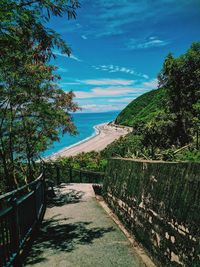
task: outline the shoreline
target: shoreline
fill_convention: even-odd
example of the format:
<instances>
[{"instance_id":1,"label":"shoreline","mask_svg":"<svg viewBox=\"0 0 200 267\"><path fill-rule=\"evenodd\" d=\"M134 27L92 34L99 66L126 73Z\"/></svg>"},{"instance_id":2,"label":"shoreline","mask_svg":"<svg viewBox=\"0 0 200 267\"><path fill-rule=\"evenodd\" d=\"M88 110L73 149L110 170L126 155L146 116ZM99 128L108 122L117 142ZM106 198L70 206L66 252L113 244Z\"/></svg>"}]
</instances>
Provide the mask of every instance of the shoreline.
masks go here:
<instances>
[{"instance_id":1,"label":"shoreline","mask_svg":"<svg viewBox=\"0 0 200 267\"><path fill-rule=\"evenodd\" d=\"M48 156L44 157L44 159L48 159L52 157L56 156L61 153L67 151L69 149L73 148L82 144L90 140L91 140L100 134L100 129L97 127L102 126L109 123L110 122L104 122L106 123L98 124L93 126L94 132L89 136L84 139L77 142L73 144L63 148L59 150L59 151L52 154Z\"/></svg>"},{"instance_id":2,"label":"shoreline","mask_svg":"<svg viewBox=\"0 0 200 267\"><path fill-rule=\"evenodd\" d=\"M55 160L60 157L67 157L74 156L83 152L97 151L101 151L102 150L109 144L120 137L125 135L131 131L130 127L121 127L117 125L116 125L112 122L108 122L100 124L93 126L93 127L95 131L92 135L70 146L66 147L55 153L49 156L45 157L44 156L44 160Z\"/></svg>"}]
</instances>

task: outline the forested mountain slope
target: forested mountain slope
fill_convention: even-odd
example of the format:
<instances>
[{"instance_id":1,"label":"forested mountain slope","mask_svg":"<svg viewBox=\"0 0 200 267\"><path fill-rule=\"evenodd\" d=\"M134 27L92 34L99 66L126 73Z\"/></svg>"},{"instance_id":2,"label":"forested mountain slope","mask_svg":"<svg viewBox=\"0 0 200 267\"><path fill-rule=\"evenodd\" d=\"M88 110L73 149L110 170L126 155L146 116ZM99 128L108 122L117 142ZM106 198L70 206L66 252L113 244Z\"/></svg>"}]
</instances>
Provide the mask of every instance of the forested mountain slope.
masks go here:
<instances>
[{"instance_id":1,"label":"forested mountain slope","mask_svg":"<svg viewBox=\"0 0 200 267\"><path fill-rule=\"evenodd\" d=\"M166 101L166 90L162 89L153 90L144 94L139 97L135 99L123 110L121 112L116 119L114 123L127 126L134 126L141 122L145 123L149 121L154 117L163 109L165 101Z\"/></svg>"}]
</instances>

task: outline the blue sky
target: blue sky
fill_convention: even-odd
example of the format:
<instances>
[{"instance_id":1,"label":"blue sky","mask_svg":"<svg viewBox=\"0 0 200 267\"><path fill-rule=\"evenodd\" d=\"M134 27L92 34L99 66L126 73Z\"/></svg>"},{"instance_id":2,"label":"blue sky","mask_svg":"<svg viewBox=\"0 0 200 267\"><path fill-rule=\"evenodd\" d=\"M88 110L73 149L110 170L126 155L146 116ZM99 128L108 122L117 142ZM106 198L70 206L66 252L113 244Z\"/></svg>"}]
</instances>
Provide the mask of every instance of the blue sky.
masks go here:
<instances>
[{"instance_id":1,"label":"blue sky","mask_svg":"<svg viewBox=\"0 0 200 267\"><path fill-rule=\"evenodd\" d=\"M57 72L61 75L60 87L66 91L73 90L76 95L75 101L81 106L83 112L101 112L113 110L121 110L131 101L140 95L157 87L157 75L161 69L164 58L170 52L177 56L185 52L194 41L200 41L200 0L194 0L95 0L81 0L81 8L77 10L77 19L68 21L67 18L53 18L48 26L56 30L73 50L72 54L70 58L55 50L57 57L53 63L58 67Z\"/></svg>"}]
</instances>

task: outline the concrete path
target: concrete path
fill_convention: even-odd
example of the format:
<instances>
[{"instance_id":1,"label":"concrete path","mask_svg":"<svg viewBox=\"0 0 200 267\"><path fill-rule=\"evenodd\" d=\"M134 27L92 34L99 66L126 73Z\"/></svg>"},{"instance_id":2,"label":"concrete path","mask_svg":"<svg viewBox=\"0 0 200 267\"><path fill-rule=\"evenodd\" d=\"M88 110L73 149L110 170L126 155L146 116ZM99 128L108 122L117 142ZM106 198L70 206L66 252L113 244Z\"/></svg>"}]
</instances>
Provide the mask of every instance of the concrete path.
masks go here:
<instances>
[{"instance_id":1,"label":"concrete path","mask_svg":"<svg viewBox=\"0 0 200 267\"><path fill-rule=\"evenodd\" d=\"M96 200L91 184L62 184L57 190L57 196L48 208L46 212L44 221L38 237L33 246L24 266L29 267L112 267L146 267L134 252L127 238L99 204Z\"/></svg>"}]
</instances>

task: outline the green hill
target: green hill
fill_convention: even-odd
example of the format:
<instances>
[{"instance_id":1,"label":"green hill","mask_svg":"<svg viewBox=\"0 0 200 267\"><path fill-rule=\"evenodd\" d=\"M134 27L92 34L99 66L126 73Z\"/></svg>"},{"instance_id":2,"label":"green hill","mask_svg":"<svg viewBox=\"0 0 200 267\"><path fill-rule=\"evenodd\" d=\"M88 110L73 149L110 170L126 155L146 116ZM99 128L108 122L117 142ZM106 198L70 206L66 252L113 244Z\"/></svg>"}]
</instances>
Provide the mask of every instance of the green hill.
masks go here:
<instances>
[{"instance_id":1,"label":"green hill","mask_svg":"<svg viewBox=\"0 0 200 267\"><path fill-rule=\"evenodd\" d=\"M149 121L159 112L163 109L164 103L166 98L166 94L165 90L161 88L162 89L153 90L149 92L142 95L131 102L118 116L115 121L116 124L128 126L133 126L133 127L139 123L143 122L145 123Z\"/></svg>"}]
</instances>

